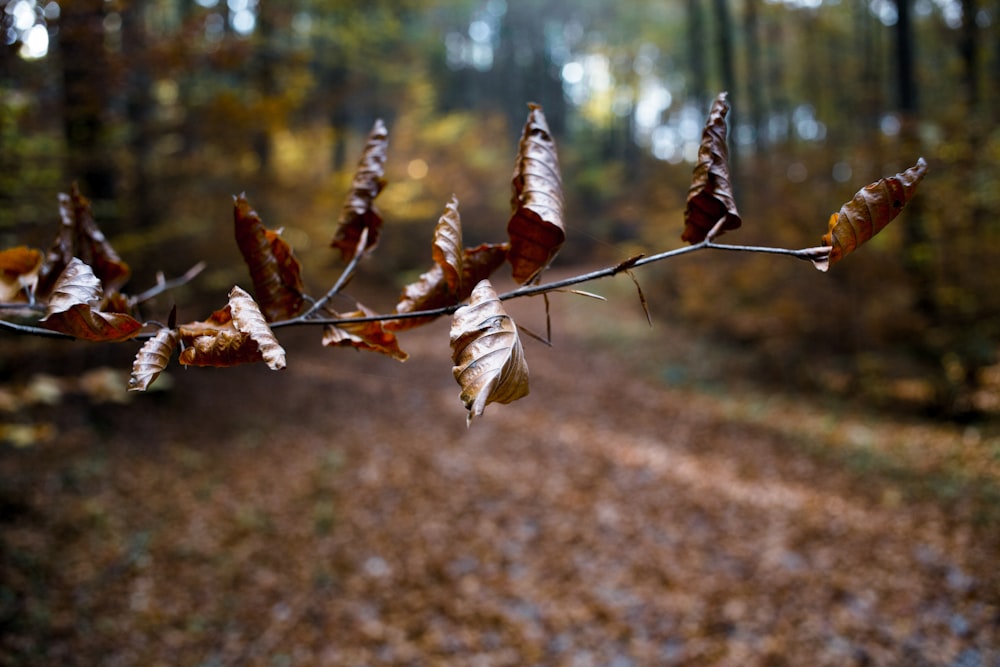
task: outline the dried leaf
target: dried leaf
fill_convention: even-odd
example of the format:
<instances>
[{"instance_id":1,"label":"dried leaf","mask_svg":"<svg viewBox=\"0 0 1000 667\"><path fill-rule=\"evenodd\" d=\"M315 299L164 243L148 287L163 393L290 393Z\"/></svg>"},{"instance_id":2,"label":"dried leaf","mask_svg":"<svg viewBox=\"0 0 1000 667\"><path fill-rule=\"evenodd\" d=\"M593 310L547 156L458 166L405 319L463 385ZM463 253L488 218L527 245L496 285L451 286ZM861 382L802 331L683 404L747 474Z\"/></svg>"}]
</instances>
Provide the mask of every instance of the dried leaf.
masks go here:
<instances>
[{"instance_id":1,"label":"dried leaf","mask_svg":"<svg viewBox=\"0 0 1000 667\"><path fill-rule=\"evenodd\" d=\"M180 334L176 329L162 328L151 338L144 343L135 357L130 378L128 384L128 391L146 391L166 367L180 339Z\"/></svg>"},{"instance_id":2,"label":"dried leaf","mask_svg":"<svg viewBox=\"0 0 1000 667\"><path fill-rule=\"evenodd\" d=\"M507 229L511 247L508 258L511 263L514 280L522 284L538 276L551 262L565 241L565 232L563 220L563 194L556 147L540 106L531 103L528 119L522 133L512 181L512 214Z\"/></svg>"},{"instance_id":3,"label":"dried leaf","mask_svg":"<svg viewBox=\"0 0 1000 667\"><path fill-rule=\"evenodd\" d=\"M267 320L276 321L293 317L301 313L305 305L304 288L301 277L301 268L290 247L277 232L265 228L257 212L251 208L244 194L234 197L234 224L236 241L250 272L256 297Z\"/></svg>"},{"instance_id":4,"label":"dried leaf","mask_svg":"<svg viewBox=\"0 0 1000 667\"><path fill-rule=\"evenodd\" d=\"M86 340L98 342L112 342L125 340L134 337L142 327L141 323L125 313L106 313L98 310L102 300L102 286L91 267L77 258L72 258L55 283L48 301L46 316L39 322L45 328Z\"/></svg>"},{"instance_id":5,"label":"dried leaf","mask_svg":"<svg viewBox=\"0 0 1000 667\"><path fill-rule=\"evenodd\" d=\"M98 227L93 217L89 200L84 197L74 182L69 194L59 193L60 229L46 256L40 271L38 290L39 295L49 294L59 276L75 256L89 265L108 293L118 291L127 281L130 275L130 268L119 257Z\"/></svg>"},{"instance_id":6,"label":"dried leaf","mask_svg":"<svg viewBox=\"0 0 1000 667\"><path fill-rule=\"evenodd\" d=\"M474 285L487 278L501 266L506 259L509 248L509 244L483 244L477 247L464 249L462 264L463 272L458 293L452 292L445 278L444 271L439 264L435 264L432 269L421 275L417 281L406 286L396 307L396 313L406 313L443 308L456 305L470 296ZM385 322L385 330L399 331L417 327L434 320L435 316L397 319Z\"/></svg>"},{"instance_id":7,"label":"dried leaf","mask_svg":"<svg viewBox=\"0 0 1000 667\"><path fill-rule=\"evenodd\" d=\"M716 235L741 227L741 220L735 203L730 179L726 138L727 134L725 118L729 109L726 92L717 95L704 128L684 214L685 226L681 239L689 243L700 243L720 220L726 218Z\"/></svg>"},{"instance_id":8,"label":"dried leaf","mask_svg":"<svg viewBox=\"0 0 1000 667\"><path fill-rule=\"evenodd\" d=\"M823 245L831 248L828 257L812 260L817 269L824 272L858 247L869 240L897 216L914 194L917 186L926 174L928 165L921 156L914 166L903 172L868 185L858 191L852 199L841 207L840 211L830 216L828 233L822 237Z\"/></svg>"},{"instance_id":9,"label":"dried leaf","mask_svg":"<svg viewBox=\"0 0 1000 667\"><path fill-rule=\"evenodd\" d=\"M279 370L284 368L286 364L284 350L278 342L254 299L246 292L237 286L232 289L229 295L229 301L233 322L237 330L249 336L258 346L264 361L273 370Z\"/></svg>"},{"instance_id":10,"label":"dried leaf","mask_svg":"<svg viewBox=\"0 0 1000 667\"><path fill-rule=\"evenodd\" d=\"M482 280L473 290L470 303L455 312L450 333L450 341L454 363L453 374L462 389L460 397L469 412L467 423L471 424L472 419L483 414L486 405L493 402L508 403L525 396L529 393L528 369L516 325L504 310L489 280Z\"/></svg>"},{"instance_id":11,"label":"dried leaf","mask_svg":"<svg viewBox=\"0 0 1000 667\"><path fill-rule=\"evenodd\" d=\"M322 341L323 346L342 346L381 353L404 362L408 357L407 353L402 350L395 335L391 332L386 330L383 322L378 321L325 326ZM334 317L353 318L371 317L376 313L359 303L357 311L349 313L331 313Z\"/></svg>"},{"instance_id":12,"label":"dried leaf","mask_svg":"<svg viewBox=\"0 0 1000 667\"><path fill-rule=\"evenodd\" d=\"M445 281L451 291L457 294L461 289L464 248L462 238L462 231L457 198L453 195L451 201L447 204L444 212L436 226L432 248L432 257L436 264L441 267Z\"/></svg>"},{"instance_id":13,"label":"dried leaf","mask_svg":"<svg viewBox=\"0 0 1000 667\"><path fill-rule=\"evenodd\" d=\"M362 229L368 229L366 252L370 252L377 246L381 233L382 219L374 205L374 200L385 186L384 171L388 141L388 133L383 121L377 119L369 135L366 146L355 172L350 190L346 198L331 247L340 249L344 260L347 261L354 257Z\"/></svg>"},{"instance_id":14,"label":"dried leaf","mask_svg":"<svg viewBox=\"0 0 1000 667\"><path fill-rule=\"evenodd\" d=\"M182 341L189 346L180 353L179 362L184 365L226 367L246 363L265 362L273 371L285 368L285 352L272 332L259 308L250 295L239 287L234 287L230 293L227 307L214 313L207 321L187 324L179 327L179 334Z\"/></svg>"},{"instance_id":15,"label":"dried leaf","mask_svg":"<svg viewBox=\"0 0 1000 667\"><path fill-rule=\"evenodd\" d=\"M42 262L42 254L37 250L24 245L0 251L0 302L28 301L28 295L33 293L37 283Z\"/></svg>"}]
</instances>

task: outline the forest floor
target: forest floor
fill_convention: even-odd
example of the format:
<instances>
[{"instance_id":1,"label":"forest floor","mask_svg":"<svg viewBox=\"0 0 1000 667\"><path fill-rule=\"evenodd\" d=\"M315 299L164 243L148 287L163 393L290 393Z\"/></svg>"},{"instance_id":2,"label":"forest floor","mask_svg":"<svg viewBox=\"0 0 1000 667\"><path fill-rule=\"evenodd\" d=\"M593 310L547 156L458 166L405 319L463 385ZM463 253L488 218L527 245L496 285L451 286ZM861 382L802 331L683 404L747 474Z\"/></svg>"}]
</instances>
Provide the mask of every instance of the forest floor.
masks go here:
<instances>
[{"instance_id":1,"label":"forest floor","mask_svg":"<svg viewBox=\"0 0 1000 667\"><path fill-rule=\"evenodd\" d=\"M624 321L600 316L600 303L575 298L570 312L554 312L555 325L588 316L596 333L575 339L558 327L554 348L525 339L532 381L530 397L509 406L493 405L468 429L451 372L445 320L403 336L407 364L364 353L320 348L318 330L289 332L289 369L171 370L169 391L133 396L129 405L99 404L63 390L59 405L36 405L16 419L34 419L37 441L0 445L0 665L351 665L555 665L623 667L645 665L933 665L998 667L1000 654L1000 439L971 427L921 422L746 386L714 390L665 381L652 351L645 364L626 338L608 342ZM669 346L671 331L660 328L651 337Z\"/></svg>"}]
</instances>

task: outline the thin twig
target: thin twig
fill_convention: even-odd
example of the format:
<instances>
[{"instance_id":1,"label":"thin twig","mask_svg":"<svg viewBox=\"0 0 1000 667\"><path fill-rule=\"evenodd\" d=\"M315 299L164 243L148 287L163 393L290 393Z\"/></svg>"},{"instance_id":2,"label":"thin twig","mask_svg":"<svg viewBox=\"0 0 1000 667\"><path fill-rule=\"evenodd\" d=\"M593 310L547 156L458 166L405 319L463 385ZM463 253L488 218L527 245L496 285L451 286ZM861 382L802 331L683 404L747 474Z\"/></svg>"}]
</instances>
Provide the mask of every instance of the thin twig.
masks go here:
<instances>
[{"instance_id":1,"label":"thin twig","mask_svg":"<svg viewBox=\"0 0 1000 667\"><path fill-rule=\"evenodd\" d=\"M131 307L149 300L170 289L184 285L191 281L205 269L207 265L203 260L193 266L181 276L168 280L158 279L157 284L141 293L129 298L129 306Z\"/></svg>"},{"instance_id":2,"label":"thin twig","mask_svg":"<svg viewBox=\"0 0 1000 667\"><path fill-rule=\"evenodd\" d=\"M40 337L59 338L73 340L77 340L74 336L44 328L31 325L20 324L0 319L0 328L6 328L21 334L31 335Z\"/></svg>"},{"instance_id":3,"label":"thin twig","mask_svg":"<svg viewBox=\"0 0 1000 667\"><path fill-rule=\"evenodd\" d=\"M831 250L828 246L794 249L776 247L720 244L708 238L698 243L647 256L637 255L615 265L552 282L523 285L511 291L498 295L498 299L502 301L560 291L572 286L616 275L638 267L686 254L707 250L715 250L785 255L811 261L827 256ZM362 232L355 254L331 289L302 314L291 319L270 323L271 329L299 325L342 325L405 319L436 317L453 314L463 304L455 304L439 308L401 313L397 312L360 317L314 317L349 282L363 256L367 238L367 227ZM50 337L73 338L67 335L41 328L0 320L0 326L22 333ZM137 338L141 340L144 334L140 334Z\"/></svg>"},{"instance_id":4,"label":"thin twig","mask_svg":"<svg viewBox=\"0 0 1000 667\"><path fill-rule=\"evenodd\" d=\"M363 227L353 256L329 291L320 299L315 302L306 312L292 319L271 324L272 329L278 326L287 326L306 321L313 321L309 319L316 313L321 311L331 299L339 293L353 277L357 267L365 252L368 236L368 227Z\"/></svg>"},{"instance_id":5,"label":"thin twig","mask_svg":"<svg viewBox=\"0 0 1000 667\"><path fill-rule=\"evenodd\" d=\"M822 246L792 250L792 249L764 246L756 246L721 244L713 242L707 242L707 247L711 249L744 252L780 254L811 261L824 258L830 254L831 246Z\"/></svg>"}]
</instances>

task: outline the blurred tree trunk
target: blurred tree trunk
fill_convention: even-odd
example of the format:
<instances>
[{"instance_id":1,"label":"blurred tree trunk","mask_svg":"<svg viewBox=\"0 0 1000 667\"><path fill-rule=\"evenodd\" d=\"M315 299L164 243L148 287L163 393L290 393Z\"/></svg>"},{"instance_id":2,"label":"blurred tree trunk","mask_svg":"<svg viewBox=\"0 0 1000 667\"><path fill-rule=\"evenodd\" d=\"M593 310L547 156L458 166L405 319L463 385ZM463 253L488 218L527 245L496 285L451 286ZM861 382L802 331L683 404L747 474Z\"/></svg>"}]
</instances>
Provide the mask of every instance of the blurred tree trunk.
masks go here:
<instances>
[{"instance_id":1,"label":"blurred tree trunk","mask_svg":"<svg viewBox=\"0 0 1000 667\"><path fill-rule=\"evenodd\" d=\"M732 22L729 5L729 0L714 0L714 9L718 30L716 43L719 54L719 67L721 82L721 89L729 93L730 110L727 119L729 128L737 128L737 109L739 109L739 97L735 71ZM738 144L730 140L729 145L729 162L731 170L732 182L735 193L738 197L741 183L739 165Z\"/></svg>"},{"instance_id":2,"label":"blurred tree trunk","mask_svg":"<svg viewBox=\"0 0 1000 667\"><path fill-rule=\"evenodd\" d=\"M709 97L708 92L707 71L704 52L706 40L705 35L704 20L700 0L688 0L687 4L688 24L688 34L687 47L690 76L689 88L692 101L700 109L707 108Z\"/></svg>"},{"instance_id":3,"label":"blurred tree trunk","mask_svg":"<svg viewBox=\"0 0 1000 667\"><path fill-rule=\"evenodd\" d=\"M764 93L765 82L762 70L759 36L760 36L759 9L760 0L746 0L744 26L747 69L748 114L750 118L750 124L753 129L753 147L755 152L759 152L763 146L762 142L763 122L765 111Z\"/></svg>"},{"instance_id":4,"label":"blurred tree trunk","mask_svg":"<svg viewBox=\"0 0 1000 667\"><path fill-rule=\"evenodd\" d=\"M257 44L252 57L252 65L251 84L261 100L265 102L264 108L269 110L274 106L269 103L277 93L277 85L275 69L277 55L275 42L276 36L276 28L273 13L275 5L269 1L258 4L257 29ZM274 120L269 113L262 113L257 120L259 126L254 129L252 140L253 149L257 157L260 174L268 174L272 167L272 149L270 128Z\"/></svg>"},{"instance_id":5,"label":"blurred tree trunk","mask_svg":"<svg viewBox=\"0 0 1000 667\"><path fill-rule=\"evenodd\" d=\"M126 81L126 101L129 126L130 179L128 195L129 204L126 224L130 227L154 227L159 221L160 208L154 201L154 191L151 174L154 130L152 126L154 107L152 92L152 79L145 45L146 41L145 20L148 0L132 0L128 8L121 12L122 20L122 59L127 64Z\"/></svg>"},{"instance_id":6,"label":"blurred tree trunk","mask_svg":"<svg viewBox=\"0 0 1000 667\"><path fill-rule=\"evenodd\" d=\"M67 171L70 179L78 181L84 194L96 202L114 199L116 193L116 171L109 145L107 118L112 89L112 73L104 42L104 22L107 4L102 0L77 0L65 4L60 20L59 47L63 77L63 125L67 146Z\"/></svg>"},{"instance_id":7,"label":"blurred tree trunk","mask_svg":"<svg viewBox=\"0 0 1000 667\"><path fill-rule=\"evenodd\" d=\"M860 92L858 103L861 121L855 125L857 133L856 138L865 146L875 146L875 136L879 128L879 117L883 107L881 77L877 66L882 59L877 41L880 31L876 31L876 21L869 8L867 0L856 0L853 6L855 15L855 24L853 32L856 36L857 42L855 48L860 60ZM862 180L874 178L879 170L873 166L867 173L859 174Z\"/></svg>"},{"instance_id":8,"label":"blurred tree trunk","mask_svg":"<svg viewBox=\"0 0 1000 667\"><path fill-rule=\"evenodd\" d=\"M959 50L963 66L963 73L962 80L966 101L970 110L976 109L979 105L980 98L979 87L979 47L977 17L978 11L977 0L962 0L962 25L959 43Z\"/></svg>"}]
</instances>

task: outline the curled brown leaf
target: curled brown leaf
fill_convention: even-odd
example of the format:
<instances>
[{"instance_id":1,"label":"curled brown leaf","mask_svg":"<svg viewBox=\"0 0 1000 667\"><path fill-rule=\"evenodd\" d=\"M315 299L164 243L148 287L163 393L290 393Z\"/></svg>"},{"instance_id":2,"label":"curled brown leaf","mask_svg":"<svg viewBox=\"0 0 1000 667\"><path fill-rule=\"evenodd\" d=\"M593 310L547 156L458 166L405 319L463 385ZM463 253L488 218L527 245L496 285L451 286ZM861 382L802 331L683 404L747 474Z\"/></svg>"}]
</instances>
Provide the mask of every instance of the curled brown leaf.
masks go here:
<instances>
[{"instance_id":1,"label":"curled brown leaf","mask_svg":"<svg viewBox=\"0 0 1000 667\"><path fill-rule=\"evenodd\" d=\"M698 154L698 160L694 168L684 214L685 227L681 239L692 244L702 242L720 220L725 219L715 235L719 236L727 230L738 229L741 225L741 219L736 206L730 179L726 123L725 118L729 110L727 92L719 94L713 103L704 128Z\"/></svg>"},{"instance_id":2,"label":"curled brown leaf","mask_svg":"<svg viewBox=\"0 0 1000 667\"><path fill-rule=\"evenodd\" d=\"M305 305L304 288L301 277L301 268L290 247L280 236L279 232L267 229L264 225L256 211L251 208L244 194L234 197L234 227L237 244L248 267L257 300L263 313L268 321L276 321L293 317L301 313Z\"/></svg>"},{"instance_id":3,"label":"curled brown leaf","mask_svg":"<svg viewBox=\"0 0 1000 667\"><path fill-rule=\"evenodd\" d=\"M134 360L131 374L128 383L128 391L146 391L167 366L180 338L179 332L175 329L169 328L162 328L151 338L145 342L138 352Z\"/></svg>"},{"instance_id":4,"label":"curled brown leaf","mask_svg":"<svg viewBox=\"0 0 1000 667\"><path fill-rule=\"evenodd\" d=\"M181 341L188 346L180 353L179 360L182 365L225 367L263 361L274 371L285 368L285 352L277 340L256 303L248 293L237 286L230 291L229 302L225 308L215 312L208 320L181 325L178 330Z\"/></svg>"},{"instance_id":5,"label":"curled brown leaf","mask_svg":"<svg viewBox=\"0 0 1000 667\"><path fill-rule=\"evenodd\" d=\"M552 261L565 241L565 231L563 217L563 191L556 146L541 107L530 103L528 118L522 133L512 179L512 213L507 229L510 242L509 259L514 280L522 284L536 278Z\"/></svg>"},{"instance_id":6,"label":"curled brown leaf","mask_svg":"<svg viewBox=\"0 0 1000 667\"><path fill-rule=\"evenodd\" d=\"M516 325L503 308L489 280L483 280L473 289L470 303L454 313L450 334L450 341L454 365L453 374L462 390L460 397L468 411L467 423L471 424L473 418L482 415L486 405L493 402L509 403L529 394L529 380L528 369Z\"/></svg>"},{"instance_id":7,"label":"curled brown leaf","mask_svg":"<svg viewBox=\"0 0 1000 667\"><path fill-rule=\"evenodd\" d=\"M917 186L926 174L928 167L927 163L921 156L914 165L905 171L870 184L858 191L852 199L841 207L840 211L830 216L828 232L822 237L823 245L830 247L829 255L812 261L817 269L824 272L847 255L869 240L899 215L903 208L914 195Z\"/></svg>"},{"instance_id":8,"label":"curled brown leaf","mask_svg":"<svg viewBox=\"0 0 1000 667\"><path fill-rule=\"evenodd\" d=\"M384 326L384 322L378 321L350 323L324 326L322 342L323 346L340 346L376 352L389 356L400 361L404 361L408 358L408 354L400 348L397 337ZM358 303L356 311L348 313L332 313L335 317L352 318L359 318L370 317L377 313Z\"/></svg>"},{"instance_id":9,"label":"curled brown leaf","mask_svg":"<svg viewBox=\"0 0 1000 667\"><path fill-rule=\"evenodd\" d=\"M46 256L40 271L38 289L40 295L47 295L53 288L58 277L75 256L89 265L108 293L118 291L127 281L131 273L128 265L122 261L95 222L89 200L81 194L75 182L69 194L59 193L60 228Z\"/></svg>"},{"instance_id":10,"label":"curled brown leaf","mask_svg":"<svg viewBox=\"0 0 1000 667\"><path fill-rule=\"evenodd\" d=\"M370 252L377 246L381 233L382 219L374 204L374 200L385 186L384 171L388 142L388 131L382 120L377 120L374 124L352 180L351 188L345 200L335 235L330 246L341 250L343 260L350 260L355 254L362 230L367 229L368 233L365 251Z\"/></svg>"},{"instance_id":11,"label":"curled brown leaf","mask_svg":"<svg viewBox=\"0 0 1000 667\"><path fill-rule=\"evenodd\" d=\"M97 342L115 342L129 339L138 334L142 324L126 313L104 312L99 310L103 295L102 285L90 266L77 258L72 258L56 280L47 302L46 316L39 322L45 328L86 340Z\"/></svg>"},{"instance_id":12,"label":"curled brown leaf","mask_svg":"<svg viewBox=\"0 0 1000 667\"><path fill-rule=\"evenodd\" d=\"M249 294L235 285L229 295L229 304L231 311L233 323L236 329L247 336L257 344L264 362L273 370L283 369L286 365L285 352L267 322L256 302Z\"/></svg>"},{"instance_id":13,"label":"curled brown leaf","mask_svg":"<svg viewBox=\"0 0 1000 667\"><path fill-rule=\"evenodd\" d=\"M509 244L482 244L473 248L463 249L462 276L458 292L452 292L444 276L444 271L440 265L436 264L414 282L405 287L396 308L396 313L406 313L443 308L456 305L470 296L473 288L478 282L489 277L506 261ZM434 320L436 316L405 318L390 320L385 323L385 330L399 331L417 327Z\"/></svg>"},{"instance_id":14,"label":"curled brown leaf","mask_svg":"<svg viewBox=\"0 0 1000 667\"><path fill-rule=\"evenodd\" d=\"M432 257L435 263L441 267L445 282L450 290L456 294L460 291L463 271L463 261L464 249L462 237L462 230L457 198L453 195L435 228L432 250Z\"/></svg>"}]
</instances>

